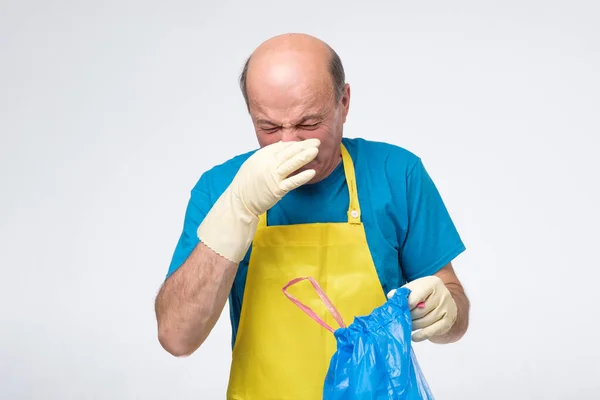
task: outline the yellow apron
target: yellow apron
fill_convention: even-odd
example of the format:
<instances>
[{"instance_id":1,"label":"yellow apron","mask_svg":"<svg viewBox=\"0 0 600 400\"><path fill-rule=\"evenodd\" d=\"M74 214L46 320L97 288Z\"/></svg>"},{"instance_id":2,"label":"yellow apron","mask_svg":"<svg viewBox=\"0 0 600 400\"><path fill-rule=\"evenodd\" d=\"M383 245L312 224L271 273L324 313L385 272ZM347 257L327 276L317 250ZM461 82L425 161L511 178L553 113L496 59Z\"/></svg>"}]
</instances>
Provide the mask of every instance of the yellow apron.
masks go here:
<instances>
[{"instance_id":1,"label":"yellow apron","mask_svg":"<svg viewBox=\"0 0 600 400\"><path fill-rule=\"evenodd\" d=\"M347 223L318 223L277 226L267 226L265 214L261 215L252 248L247 275L238 330L234 347L227 396L228 400L321 400L325 376L332 356L336 349L336 342L333 334L310 318L282 292L282 288L297 277L312 277L321 287L341 315L346 324L351 323L355 316L367 315L386 301L370 252L361 218L353 162L346 148L341 145L342 160L350 197ZM288 293L310 308L330 326L336 327L335 320L307 279L287 289Z\"/></svg>"}]
</instances>

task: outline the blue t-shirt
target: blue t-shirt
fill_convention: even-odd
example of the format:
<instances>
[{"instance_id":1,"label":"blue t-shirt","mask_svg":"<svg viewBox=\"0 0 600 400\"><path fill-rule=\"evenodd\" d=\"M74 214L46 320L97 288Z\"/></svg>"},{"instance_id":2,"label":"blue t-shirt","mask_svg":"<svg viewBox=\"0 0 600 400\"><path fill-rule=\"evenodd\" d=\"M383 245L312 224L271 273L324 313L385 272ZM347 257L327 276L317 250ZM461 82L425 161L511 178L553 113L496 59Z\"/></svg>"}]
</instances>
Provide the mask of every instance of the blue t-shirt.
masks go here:
<instances>
[{"instance_id":1,"label":"blue t-shirt","mask_svg":"<svg viewBox=\"0 0 600 400\"><path fill-rule=\"evenodd\" d=\"M434 183L428 174L420 158L407 150L394 145L357 138L343 138L343 142L354 162L359 201L368 244L384 293L414 279L434 274L463 251L465 247ZM283 225L325 222L346 222L349 203L349 195L342 163L329 176L319 183L303 186L285 195L268 213L268 225ZM229 185L243 162L256 150L235 157L205 172L192 190L185 216L183 230L173 255L167 277L171 275L186 259L198 243L197 228L214 203ZM239 266L229 298L233 346L237 333L251 247Z\"/></svg>"}]
</instances>

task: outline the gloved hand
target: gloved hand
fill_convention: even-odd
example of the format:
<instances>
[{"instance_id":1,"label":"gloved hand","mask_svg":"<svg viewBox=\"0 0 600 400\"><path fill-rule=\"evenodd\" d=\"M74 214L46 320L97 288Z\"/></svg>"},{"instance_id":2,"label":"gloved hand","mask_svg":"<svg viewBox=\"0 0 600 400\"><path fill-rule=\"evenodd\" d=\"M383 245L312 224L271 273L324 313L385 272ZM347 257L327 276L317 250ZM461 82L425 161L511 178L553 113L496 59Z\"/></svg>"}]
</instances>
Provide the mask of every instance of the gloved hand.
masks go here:
<instances>
[{"instance_id":1,"label":"gloved hand","mask_svg":"<svg viewBox=\"0 0 600 400\"><path fill-rule=\"evenodd\" d=\"M197 234L200 241L217 253L233 262L238 263L243 259L252 242L258 222L258 216L272 207L288 192L310 181L315 176L315 171L311 169L303 171L293 176L287 177L310 162L318 155L319 139L309 139L304 141L294 142L278 142L259 149L243 163L230 185L217 200L197 230Z\"/></svg>"},{"instance_id":2,"label":"gloved hand","mask_svg":"<svg viewBox=\"0 0 600 400\"><path fill-rule=\"evenodd\" d=\"M412 324L412 329L418 331L412 335L412 341L419 342L428 339L434 336L442 335L448 332L455 322L457 317L457 307L450 292L439 277L435 276L427 276L410 282L402 286L408 288L411 292L408 298L409 306L411 310ZM387 295L388 299L392 298L396 290L395 289L390 291ZM420 303L425 303L419 307L416 306Z\"/></svg>"}]
</instances>

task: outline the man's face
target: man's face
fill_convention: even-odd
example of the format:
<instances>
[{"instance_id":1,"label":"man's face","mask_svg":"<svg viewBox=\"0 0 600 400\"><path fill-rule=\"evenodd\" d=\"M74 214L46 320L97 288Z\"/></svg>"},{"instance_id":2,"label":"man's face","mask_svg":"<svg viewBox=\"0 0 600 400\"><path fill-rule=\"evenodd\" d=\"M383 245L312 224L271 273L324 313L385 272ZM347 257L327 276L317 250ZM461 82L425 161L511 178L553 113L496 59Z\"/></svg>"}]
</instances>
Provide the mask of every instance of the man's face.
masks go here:
<instances>
[{"instance_id":1,"label":"man's face","mask_svg":"<svg viewBox=\"0 0 600 400\"><path fill-rule=\"evenodd\" d=\"M345 121L347 116L350 96L350 87L346 85L341 99L336 102L332 87L331 81L323 80L319 83L308 84L303 82L301 78L294 84L289 86L284 90L266 87L253 87L249 94L250 112L259 143L261 147L280 141L299 141L311 138L316 138L320 140L319 154L312 162L298 171L315 168L316 174L311 183L317 182L327 177L339 162L340 158L340 145Z\"/></svg>"}]
</instances>

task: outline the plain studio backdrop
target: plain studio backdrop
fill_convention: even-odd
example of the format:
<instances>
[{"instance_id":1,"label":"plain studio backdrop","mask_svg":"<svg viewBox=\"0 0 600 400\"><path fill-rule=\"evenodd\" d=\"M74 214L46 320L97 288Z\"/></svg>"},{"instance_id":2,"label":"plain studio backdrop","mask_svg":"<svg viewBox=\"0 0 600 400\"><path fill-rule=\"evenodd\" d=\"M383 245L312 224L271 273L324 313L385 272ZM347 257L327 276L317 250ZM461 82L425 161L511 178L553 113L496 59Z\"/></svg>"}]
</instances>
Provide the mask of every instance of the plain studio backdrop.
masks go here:
<instances>
[{"instance_id":1,"label":"plain studio backdrop","mask_svg":"<svg viewBox=\"0 0 600 400\"><path fill-rule=\"evenodd\" d=\"M201 174L210 167L258 146L236 81L245 59L257 45L270 36L290 31L311 33L330 43L341 55L353 93L345 135L395 143L419 155L436 183L468 248L454 263L472 302L471 327L461 342L452 345L414 344L418 358L437 399L597 399L600 395L598 329L599 212L600 6L595 1L425 2L296 2L108 1L3 1L0 10L0 159L1 171L0 228L2 287L0 291L0 399L224 399L231 356L228 308L205 343L191 358L173 358L158 344L153 303L179 236L190 191Z\"/></svg>"}]
</instances>

